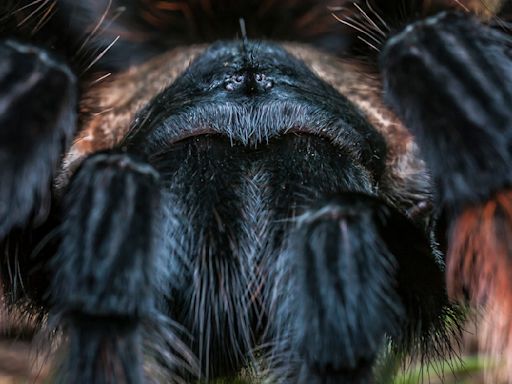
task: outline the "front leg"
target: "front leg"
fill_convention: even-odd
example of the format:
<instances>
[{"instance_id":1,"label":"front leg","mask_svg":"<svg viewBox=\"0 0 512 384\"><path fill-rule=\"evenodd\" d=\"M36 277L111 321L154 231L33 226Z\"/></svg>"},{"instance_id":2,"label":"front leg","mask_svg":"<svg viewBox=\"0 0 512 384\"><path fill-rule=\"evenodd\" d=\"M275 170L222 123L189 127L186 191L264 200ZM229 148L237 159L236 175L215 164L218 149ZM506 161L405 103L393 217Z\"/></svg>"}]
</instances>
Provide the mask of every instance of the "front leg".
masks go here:
<instances>
[{"instance_id":1,"label":"front leg","mask_svg":"<svg viewBox=\"0 0 512 384\"><path fill-rule=\"evenodd\" d=\"M452 296L462 298L468 296L474 305L485 305L487 311L483 335L484 344L499 354L505 352L508 360L512 359L512 160L511 152L512 124L512 65L510 37L491 29L464 15L445 13L412 25L388 41L381 57L386 97L415 136L433 176L438 209L446 226L446 236L448 240L447 271L448 288Z\"/></svg>"},{"instance_id":2,"label":"front leg","mask_svg":"<svg viewBox=\"0 0 512 384\"><path fill-rule=\"evenodd\" d=\"M447 347L443 345L454 328L448 328L449 319L453 319L452 326L457 322L457 311L448 304L441 268L431 253L428 241L421 231L401 214L374 197L359 193L344 193L299 217L297 230L291 236L288 251L284 252L276 268L279 272L273 294L276 311L271 317L276 330L273 354L277 363L276 369L280 376L288 376L291 382L306 383L340 383L363 384L372 382L373 368L378 355L384 347L388 336L392 338L397 349L426 356Z\"/></svg>"},{"instance_id":3,"label":"front leg","mask_svg":"<svg viewBox=\"0 0 512 384\"><path fill-rule=\"evenodd\" d=\"M48 208L52 176L63 152L70 141L75 130L77 89L76 80L68 67L54 59L46 51L10 40L0 41L0 240L15 226L23 226L31 214L45 214Z\"/></svg>"},{"instance_id":4,"label":"front leg","mask_svg":"<svg viewBox=\"0 0 512 384\"><path fill-rule=\"evenodd\" d=\"M64 199L65 217L62 226L62 241L59 252L52 262L53 276L52 290L53 310L59 317L68 337L68 348L59 379L63 383L86 384L142 383L143 378L142 370L141 327L142 322L158 316L154 309L156 269L155 244L159 198L158 174L152 167L125 154L103 153L88 158L74 177Z\"/></svg>"}]
</instances>

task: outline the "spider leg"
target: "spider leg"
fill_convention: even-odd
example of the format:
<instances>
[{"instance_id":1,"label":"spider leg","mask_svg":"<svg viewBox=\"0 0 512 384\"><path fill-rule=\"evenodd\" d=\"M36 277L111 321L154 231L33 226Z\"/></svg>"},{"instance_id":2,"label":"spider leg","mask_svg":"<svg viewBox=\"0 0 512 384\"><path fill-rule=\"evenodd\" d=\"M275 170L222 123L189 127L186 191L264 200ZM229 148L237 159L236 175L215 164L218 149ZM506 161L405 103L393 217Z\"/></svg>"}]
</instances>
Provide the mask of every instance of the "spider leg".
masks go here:
<instances>
[{"instance_id":1,"label":"spider leg","mask_svg":"<svg viewBox=\"0 0 512 384\"><path fill-rule=\"evenodd\" d=\"M52 263L54 274L53 285L51 289L54 309L65 326L68 338L68 349L59 380L68 383L142 383L141 341L140 336L141 321L153 316L155 263L154 250L156 216L159 202L158 175L152 167L125 154L101 153L87 159L73 179L64 199L65 218L62 227L62 245Z\"/></svg>"},{"instance_id":2,"label":"spider leg","mask_svg":"<svg viewBox=\"0 0 512 384\"><path fill-rule=\"evenodd\" d=\"M414 24L398 35L390 39L381 56L381 61L387 99L414 134L433 175L438 208L446 225L446 235L448 244L447 263L447 277L449 292L454 297L469 298L473 305L484 305L487 310L482 337L486 346L499 353L505 352L512 362L512 210L512 161L510 140L512 132L512 63L510 38L464 15L445 13ZM512 363L508 370L512 378Z\"/></svg>"},{"instance_id":3,"label":"spider leg","mask_svg":"<svg viewBox=\"0 0 512 384\"><path fill-rule=\"evenodd\" d=\"M371 381L374 364L388 337L392 338L396 349L423 353L448 343L447 317L453 313L448 304L441 268L430 252L427 239L403 216L375 198L361 193L344 193L300 217L297 229L291 238L289 250L283 254L278 270L285 272L277 279L275 298L276 345L273 354L282 360L279 355L296 353L291 364L299 365L284 371L293 382L306 383L366 383ZM299 372L297 377L293 377L293 372Z\"/></svg>"},{"instance_id":4,"label":"spider leg","mask_svg":"<svg viewBox=\"0 0 512 384\"><path fill-rule=\"evenodd\" d=\"M75 129L76 89L76 79L67 66L54 60L46 51L10 40L0 41L0 233L2 239L14 226L23 226L32 213L43 215L48 211L50 185L53 173L62 153L69 142Z\"/></svg>"}]
</instances>

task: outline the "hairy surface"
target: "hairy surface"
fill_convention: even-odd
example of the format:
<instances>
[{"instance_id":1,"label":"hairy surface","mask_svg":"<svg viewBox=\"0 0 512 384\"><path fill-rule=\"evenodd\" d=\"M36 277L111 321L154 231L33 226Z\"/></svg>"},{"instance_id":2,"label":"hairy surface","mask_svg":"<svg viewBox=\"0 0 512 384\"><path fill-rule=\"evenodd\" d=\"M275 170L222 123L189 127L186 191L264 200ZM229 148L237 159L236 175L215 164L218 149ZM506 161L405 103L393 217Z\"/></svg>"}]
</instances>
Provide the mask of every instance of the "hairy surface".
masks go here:
<instances>
[{"instance_id":1,"label":"hairy surface","mask_svg":"<svg viewBox=\"0 0 512 384\"><path fill-rule=\"evenodd\" d=\"M190 382L235 376L247 368L260 380L291 383L369 383L382 353L398 357L410 354L426 364L429 358L451 353L459 334L462 310L452 299L486 307L484 345L511 355L509 267L511 222L509 133L511 92L510 3L503 0L322 1L96 0L81 2L63 0L10 0L0 3L0 115L0 249L5 331L50 341L38 355L47 356L54 369L51 380L78 383ZM20 316L31 324L22 331L11 326ZM445 251L447 264L449 299L444 277Z\"/></svg>"}]
</instances>

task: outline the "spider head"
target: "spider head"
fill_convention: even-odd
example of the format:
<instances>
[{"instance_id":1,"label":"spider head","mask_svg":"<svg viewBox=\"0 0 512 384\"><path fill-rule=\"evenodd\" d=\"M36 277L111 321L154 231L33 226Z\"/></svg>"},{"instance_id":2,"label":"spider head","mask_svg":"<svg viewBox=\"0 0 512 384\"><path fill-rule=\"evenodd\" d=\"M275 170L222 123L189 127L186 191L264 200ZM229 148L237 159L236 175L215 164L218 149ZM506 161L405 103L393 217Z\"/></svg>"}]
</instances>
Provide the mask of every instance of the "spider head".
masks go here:
<instances>
[{"instance_id":1,"label":"spider head","mask_svg":"<svg viewBox=\"0 0 512 384\"><path fill-rule=\"evenodd\" d=\"M350 155L354 162L365 165L377 181L383 171L386 148L384 140L352 103L324 81L317 77L304 63L287 52L280 46L272 43L251 41L245 42L217 42L204 51L175 82L161 93L135 118L133 129L124 144L148 155L161 151L173 144L188 138L206 135L220 135L235 143L254 148L268 144L275 138L293 135L303 135L325 139L342 152Z\"/></svg>"}]
</instances>

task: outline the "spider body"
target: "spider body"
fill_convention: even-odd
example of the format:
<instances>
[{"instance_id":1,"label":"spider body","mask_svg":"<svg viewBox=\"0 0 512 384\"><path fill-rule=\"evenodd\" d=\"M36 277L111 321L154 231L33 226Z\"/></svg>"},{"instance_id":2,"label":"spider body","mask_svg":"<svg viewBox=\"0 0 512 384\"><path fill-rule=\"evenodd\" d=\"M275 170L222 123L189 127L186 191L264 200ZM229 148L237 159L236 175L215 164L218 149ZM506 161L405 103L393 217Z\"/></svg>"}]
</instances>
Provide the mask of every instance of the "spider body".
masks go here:
<instances>
[{"instance_id":1,"label":"spider body","mask_svg":"<svg viewBox=\"0 0 512 384\"><path fill-rule=\"evenodd\" d=\"M31 23L34 43L62 46L72 70L50 50L8 38L0 41L0 106L1 138L0 236L3 240L2 283L8 303L4 313L11 315L16 308L49 315L48 329L56 323L63 353L53 378L59 382L100 383L186 382L234 375L249 366L260 377L280 382L315 383L369 383L382 350L397 354L449 351L462 319L460 308L447 297L442 256L433 239L434 231L448 236L449 289L453 296L466 289L473 303L485 302L495 319L498 308L507 308L507 240L498 241L500 254L481 261L497 233L508 233L508 131L512 120L507 109L512 94L509 43L504 32L497 32L466 14L445 13L429 18L419 2L404 3L425 15L392 38L393 6L377 2L355 3L356 12L368 22L365 37L383 46L378 58L366 53L367 62L335 55L350 51L351 39L319 1L288 4L291 18L308 24L313 34L299 35L303 27L267 29L248 16L248 27L274 38L274 42L246 38L208 43L196 36L209 27L229 36L217 13L220 3L130 2L111 5L96 1L80 5L60 0L54 21ZM23 35L23 12L36 4L10 2L4 5L5 36ZM486 271L502 265L497 285L480 283L472 259ZM248 2L237 15L254 9L269 17L282 9L277 5ZM437 88L436 97L430 98L424 80L411 70L423 73ZM97 54L88 64L72 61L88 50ZM194 27L193 12L198 12L212 23ZM54 32L71 20L68 37ZM380 93L414 134L414 138L384 101ZM72 74L95 69L96 78ZM295 34L301 43L280 43ZM501 307L486 296L505 298ZM468 98L462 102L457 96L467 87ZM472 227L475 218L482 217L482 227ZM475 155L466 148L479 142ZM172 15L177 8L188 21ZM472 2L466 2L467 9L481 9ZM77 38L85 30L91 31L83 41ZM372 33L376 31L386 36L381 42ZM456 65L467 66L465 72L455 71ZM431 182L422 154L434 178ZM504 5L497 1L491 14ZM474 241L485 239L480 249ZM471 134L460 133L469 125Z\"/></svg>"}]
</instances>

